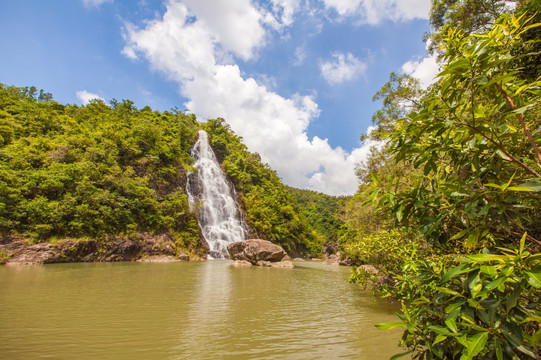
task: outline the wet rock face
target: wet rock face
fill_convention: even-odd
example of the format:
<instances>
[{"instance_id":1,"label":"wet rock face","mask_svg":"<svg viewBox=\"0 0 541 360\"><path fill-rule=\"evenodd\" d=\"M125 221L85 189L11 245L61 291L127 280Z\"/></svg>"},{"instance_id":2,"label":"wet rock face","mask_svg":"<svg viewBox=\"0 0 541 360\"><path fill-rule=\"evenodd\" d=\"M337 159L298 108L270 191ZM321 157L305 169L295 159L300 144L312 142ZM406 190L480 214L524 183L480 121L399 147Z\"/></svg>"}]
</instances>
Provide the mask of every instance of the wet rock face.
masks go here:
<instances>
[{"instance_id":1,"label":"wet rock face","mask_svg":"<svg viewBox=\"0 0 541 360\"><path fill-rule=\"evenodd\" d=\"M97 243L93 240L78 241L74 240L65 240L55 244L47 243L41 243L33 245L29 245L23 241L16 241L11 243L4 247L4 251L10 251L10 257L6 263L33 264L58 263L92 261L96 259L96 256L89 256L97 251Z\"/></svg>"},{"instance_id":2,"label":"wet rock face","mask_svg":"<svg viewBox=\"0 0 541 360\"><path fill-rule=\"evenodd\" d=\"M246 241L236 242L228 245L228 249L231 259L236 260L244 260L249 262L254 265L257 265L259 261L272 262L280 262L286 254L283 248L278 245L274 244L269 241L258 239L251 239Z\"/></svg>"}]
</instances>

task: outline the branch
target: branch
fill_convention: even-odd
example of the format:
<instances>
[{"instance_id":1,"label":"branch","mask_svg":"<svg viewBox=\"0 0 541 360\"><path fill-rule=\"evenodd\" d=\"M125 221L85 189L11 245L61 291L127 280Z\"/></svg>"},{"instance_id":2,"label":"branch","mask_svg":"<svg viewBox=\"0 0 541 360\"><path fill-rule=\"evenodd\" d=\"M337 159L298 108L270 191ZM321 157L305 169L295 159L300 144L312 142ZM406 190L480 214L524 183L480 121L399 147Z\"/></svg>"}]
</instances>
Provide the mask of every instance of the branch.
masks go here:
<instances>
[{"instance_id":1,"label":"branch","mask_svg":"<svg viewBox=\"0 0 541 360\"><path fill-rule=\"evenodd\" d=\"M541 152L534 139L532 135L530 130L526 124L521 114L516 114L516 118L517 117L532 146L537 157L537 162L540 167L541 165ZM507 103L508 103L512 110L516 110L516 107L512 99L499 84L495 84L498 90L504 97Z\"/></svg>"},{"instance_id":2,"label":"branch","mask_svg":"<svg viewBox=\"0 0 541 360\"><path fill-rule=\"evenodd\" d=\"M510 159L510 161L516 164L522 168L536 177L541 177L541 174L536 171L517 159L511 154L502 146L495 141L493 139L482 132L475 127L466 123L463 123L463 124L479 134L492 143Z\"/></svg>"},{"instance_id":3,"label":"branch","mask_svg":"<svg viewBox=\"0 0 541 360\"><path fill-rule=\"evenodd\" d=\"M536 177L541 177L541 174L536 171L517 159L504 148L502 144L500 144L490 137L485 134L474 126L462 121L456 114L445 100L442 100L449 110L452 115L458 120L458 125L462 124L479 134L493 144L511 160L507 160L516 164L528 172Z\"/></svg>"}]
</instances>

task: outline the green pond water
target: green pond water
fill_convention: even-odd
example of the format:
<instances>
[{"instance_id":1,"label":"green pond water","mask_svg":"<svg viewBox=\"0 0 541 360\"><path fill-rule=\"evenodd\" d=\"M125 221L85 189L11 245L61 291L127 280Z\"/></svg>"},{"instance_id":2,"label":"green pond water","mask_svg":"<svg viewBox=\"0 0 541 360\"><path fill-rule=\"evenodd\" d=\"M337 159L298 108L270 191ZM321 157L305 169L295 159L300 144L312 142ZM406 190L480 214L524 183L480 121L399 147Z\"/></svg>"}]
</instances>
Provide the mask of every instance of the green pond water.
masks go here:
<instances>
[{"instance_id":1,"label":"green pond water","mask_svg":"<svg viewBox=\"0 0 541 360\"><path fill-rule=\"evenodd\" d=\"M195 263L82 263L0 267L0 359L386 359L402 350L397 346L402 331L379 331L373 324L396 320L397 306L374 298L371 294L347 282L349 269L315 262L296 262L294 269L259 268L234 268L226 260Z\"/></svg>"}]
</instances>

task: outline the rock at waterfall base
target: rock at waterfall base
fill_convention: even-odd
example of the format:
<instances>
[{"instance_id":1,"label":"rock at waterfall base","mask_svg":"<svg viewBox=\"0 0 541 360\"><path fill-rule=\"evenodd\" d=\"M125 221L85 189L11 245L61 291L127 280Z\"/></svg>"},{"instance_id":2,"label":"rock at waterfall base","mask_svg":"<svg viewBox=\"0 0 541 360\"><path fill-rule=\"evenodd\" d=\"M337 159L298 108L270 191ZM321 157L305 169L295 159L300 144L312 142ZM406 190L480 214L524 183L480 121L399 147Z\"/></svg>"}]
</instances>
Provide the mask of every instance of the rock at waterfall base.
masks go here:
<instances>
[{"instance_id":1,"label":"rock at waterfall base","mask_svg":"<svg viewBox=\"0 0 541 360\"><path fill-rule=\"evenodd\" d=\"M231 259L236 260L242 260L247 261L256 266L260 261L269 262L279 262L286 254L283 248L266 240L256 239L244 240L246 241L236 242L228 245L228 249Z\"/></svg>"}]
</instances>

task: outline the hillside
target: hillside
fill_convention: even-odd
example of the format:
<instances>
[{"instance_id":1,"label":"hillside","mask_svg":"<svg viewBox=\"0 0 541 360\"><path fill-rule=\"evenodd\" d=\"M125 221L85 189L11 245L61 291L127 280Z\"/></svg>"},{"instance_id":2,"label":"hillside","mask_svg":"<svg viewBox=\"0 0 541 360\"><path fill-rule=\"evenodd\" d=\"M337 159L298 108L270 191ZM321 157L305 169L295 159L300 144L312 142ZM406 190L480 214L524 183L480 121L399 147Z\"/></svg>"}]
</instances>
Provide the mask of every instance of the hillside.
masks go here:
<instances>
[{"instance_id":1,"label":"hillside","mask_svg":"<svg viewBox=\"0 0 541 360\"><path fill-rule=\"evenodd\" d=\"M248 152L245 146L222 119L212 120L202 125L194 117L175 110L160 112L147 107L138 110L130 100L114 101L109 104L96 100L85 106L60 104L52 99L52 95L35 89L0 85L0 235L25 238L32 242L55 241L62 238L81 239L105 239L109 236L132 236L143 233L154 234L168 234L178 247L194 251L204 251L195 214L190 211L185 190L187 173L193 161L189 155L189 150L196 139L198 130L203 127L208 131L214 148L224 168L237 189L241 206L254 236L270 240L281 245L294 254L321 252L321 245L293 197L273 170L261 163L258 155Z\"/></svg>"}]
</instances>

